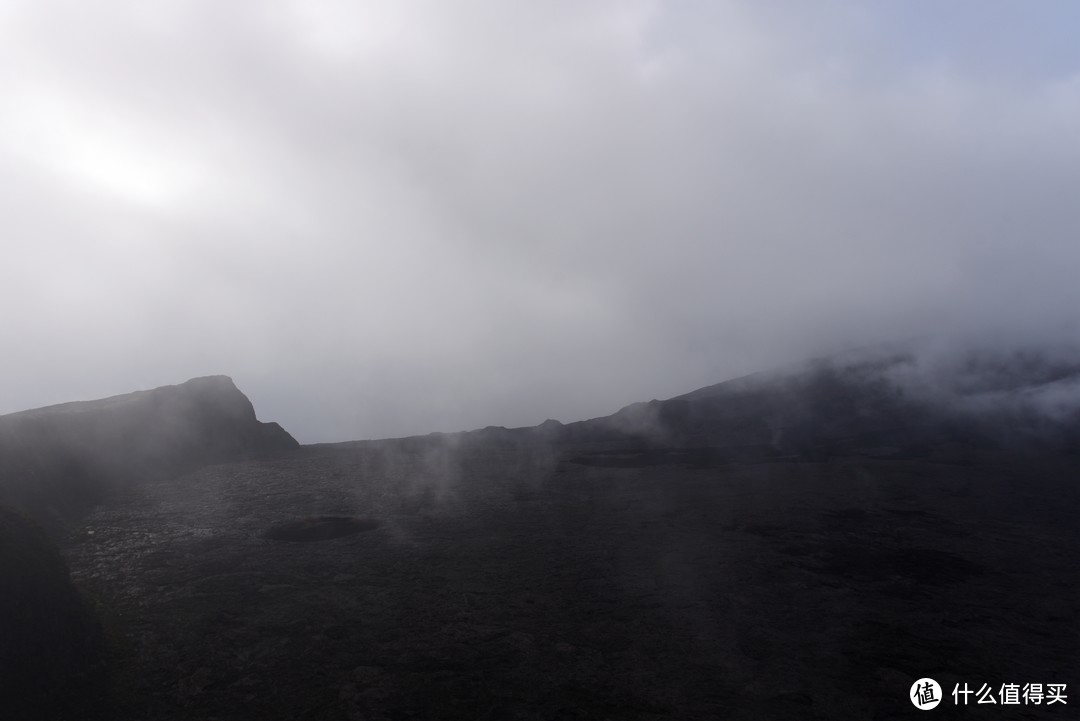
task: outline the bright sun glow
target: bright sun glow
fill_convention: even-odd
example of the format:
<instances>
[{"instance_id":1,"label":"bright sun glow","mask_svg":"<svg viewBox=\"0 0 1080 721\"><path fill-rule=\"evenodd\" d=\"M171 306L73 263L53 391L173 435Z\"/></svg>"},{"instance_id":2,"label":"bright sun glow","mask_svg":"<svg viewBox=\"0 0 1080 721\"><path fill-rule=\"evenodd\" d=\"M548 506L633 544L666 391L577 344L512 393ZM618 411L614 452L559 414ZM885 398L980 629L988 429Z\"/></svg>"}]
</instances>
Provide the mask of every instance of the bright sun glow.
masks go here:
<instances>
[{"instance_id":1,"label":"bright sun glow","mask_svg":"<svg viewBox=\"0 0 1080 721\"><path fill-rule=\"evenodd\" d=\"M114 110L106 113L87 103L74 103L57 95L36 93L24 95L13 105L17 112L7 114L4 130L11 153L43 166L85 189L118 197L138 204L164 206L175 204L196 185L199 173L197 164L188 157L183 157L174 140L168 142L146 131L135 119Z\"/></svg>"}]
</instances>

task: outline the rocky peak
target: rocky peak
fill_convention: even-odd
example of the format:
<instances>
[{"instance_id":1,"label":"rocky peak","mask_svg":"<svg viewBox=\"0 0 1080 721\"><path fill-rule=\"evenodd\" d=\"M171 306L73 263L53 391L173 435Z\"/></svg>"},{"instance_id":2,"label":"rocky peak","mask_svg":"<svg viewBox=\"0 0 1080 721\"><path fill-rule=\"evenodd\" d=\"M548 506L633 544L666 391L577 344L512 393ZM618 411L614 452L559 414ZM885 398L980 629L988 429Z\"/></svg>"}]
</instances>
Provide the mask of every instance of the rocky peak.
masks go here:
<instances>
[{"instance_id":1,"label":"rocky peak","mask_svg":"<svg viewBox=\"0 0 1080 721\"><path fill-rule=\"evenodd\" d=\"M66 518L76 514L113 488L150 476L175 473L208 463L257 458L298 447L298 443L276 423L260 423L250 401L228 376L208 376L169 386L90 401L73 402L0 416L0 501L15 505L48 522L57 514Z\"/></svg>"}]
</instances>

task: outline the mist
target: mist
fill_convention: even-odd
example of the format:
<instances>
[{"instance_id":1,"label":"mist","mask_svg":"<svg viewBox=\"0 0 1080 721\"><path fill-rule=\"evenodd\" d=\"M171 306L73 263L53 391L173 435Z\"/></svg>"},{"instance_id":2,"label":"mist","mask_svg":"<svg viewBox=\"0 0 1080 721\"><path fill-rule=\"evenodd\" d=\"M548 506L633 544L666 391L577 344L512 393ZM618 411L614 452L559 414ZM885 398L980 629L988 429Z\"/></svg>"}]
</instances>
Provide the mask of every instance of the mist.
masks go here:
<instances>
[{"instance_id":1,"label":"mist","mask_svg":"<svg viewBox=\"0 0 1080 721\"><path fill-rule=\"evenodd\" d=\"M197 376L228 373L260 409L306 443L574 420L608 414L631 401L670 397L731 377L838 350L923 335L1036 346L1077 341L1080 159L1080 54L1062 31L1079 18L1071 4L932 3L815 3L510 2L360 4L338 1L250 3L167 2L144 6L111 0L90 6L54 1L0 5L0 191L5 262L0 268L0 317L9 339L0 413L170 384Z\"/></svg>"}]
</instances>

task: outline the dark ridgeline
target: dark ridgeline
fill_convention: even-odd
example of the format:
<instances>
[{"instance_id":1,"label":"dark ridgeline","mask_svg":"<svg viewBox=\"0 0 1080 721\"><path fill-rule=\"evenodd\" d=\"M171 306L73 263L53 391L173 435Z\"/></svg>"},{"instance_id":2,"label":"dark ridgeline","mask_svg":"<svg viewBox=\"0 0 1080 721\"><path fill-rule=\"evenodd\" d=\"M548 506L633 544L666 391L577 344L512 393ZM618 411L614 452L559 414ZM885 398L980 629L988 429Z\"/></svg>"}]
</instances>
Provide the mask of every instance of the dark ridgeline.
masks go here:
<instances>
[{"instance_id":1,"label":"dark ridgeline","mask_svg":"<svg viewBox=\"0 0 1080 721\"><path fill-rule=\"evenodd\" d=\"M209 463L256 459L298 447L297 443L279 424L259 422L251 402L226 375L192 379L184 383L97 400L67 403L0 416L0 504L16 506L53 530L78 517L110 492L141 479L171 475Z\"/></svg>"},{"instance_id":2,"label":"dark ridgeline","mask_svg":"<svg viewBox=\"0 0 1080 721\"><path fill-rule=\"evenodd\" d=\"M604 419L396 439L298 447L278 425L258 423L249 401L224 377L197 379L180 386L0 417L0 495L60 528L90 510L62 539L77 587L95 597L104 617L115 719L469 719L902 718L915 711L906 697L912 681L928 674L942 683L1075 683L1080 597L1075 575L1080 419L1071 403L1080 365L1032 352L959 356L936 366L903 349L843 356L718 384L667 400L633 404ZM100 679L100 645L54 551L21 517L0 516L2 559L41 558L0 572L24 593L15 602L44 609L22 627L19 648L40 629L57 664L26 665L65 674L93 710L86 679Z\"/></svg>"}]
</instances>

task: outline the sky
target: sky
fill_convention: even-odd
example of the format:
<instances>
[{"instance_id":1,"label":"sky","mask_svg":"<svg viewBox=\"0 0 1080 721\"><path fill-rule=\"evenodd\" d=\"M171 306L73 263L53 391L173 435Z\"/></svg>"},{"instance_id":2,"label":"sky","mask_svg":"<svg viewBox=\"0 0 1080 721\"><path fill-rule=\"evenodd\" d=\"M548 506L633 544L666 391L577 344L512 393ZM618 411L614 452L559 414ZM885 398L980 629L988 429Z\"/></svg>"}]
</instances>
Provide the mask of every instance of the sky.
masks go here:
<instances>
[{"instance_id":1,"label":"sky","mask_svg":"<svg viewBox=\"0 0 1080 721\"><path fill-rule=\"evenodd\" d=\"M925 333L1031 339L1080 337L1080 44L1080 6L1071 1L637 0L398 0L122 1L0 0L0 327L5 337L0 413L178 383L200 375L230 374L264 420L276 420L306 443L584 419L806 357Z\"/></svg>"}]
</instances>

